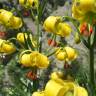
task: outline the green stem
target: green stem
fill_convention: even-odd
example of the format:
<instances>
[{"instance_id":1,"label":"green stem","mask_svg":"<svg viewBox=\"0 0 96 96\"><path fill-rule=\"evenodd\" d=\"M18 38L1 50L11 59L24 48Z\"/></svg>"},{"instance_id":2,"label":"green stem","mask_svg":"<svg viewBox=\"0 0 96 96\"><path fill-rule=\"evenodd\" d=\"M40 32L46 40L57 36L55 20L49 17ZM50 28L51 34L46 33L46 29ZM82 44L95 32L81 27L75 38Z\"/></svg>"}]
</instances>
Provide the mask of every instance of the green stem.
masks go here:
<instances>
[{"instance_id":1,"label":"green stem","mask_svg":"<svg viewBox=\"0 0 96 96\"><path fill-rule=\"evenodd\" d=\"M46 56L49 57L53 55L54 53L55 55L56 50L51 53Z\"/></svg>"},{"instance_id":2,"label":"green stem","mask_svg":"<svg viewBox=\"0 0 96 96\"><path fill-rule=\"evenodd\" d=\"M92 85L93 89L94 89L95 82L94 69L94 47L90 47L89 51L90 57L90 81Z\"/></svg>"},{"instance_id":3,"label":"green stem","mask_svg":"<svg viewBox=\"0 0 96 96\"><path fill-rule=\"evenodd\" d=\"M42 41L41 39L39 50L40 54L42 51ZM40 37L42 38L42 30L40 33Z\"/></svg>"},{"instance_id":4,"label":"green stem","mask_svg":"<svg viewBox=\"0 0 96 96\"><path fill-rule=\"evenodd\" d=\"M37 19L36 17L37 25L37 49L39 52L39 48L40 44L39 46L40 41L39 43L40 36L39 27L39 16L38 18L39 14L39 9L37 7Z\"/></svg>"}]
</instances>

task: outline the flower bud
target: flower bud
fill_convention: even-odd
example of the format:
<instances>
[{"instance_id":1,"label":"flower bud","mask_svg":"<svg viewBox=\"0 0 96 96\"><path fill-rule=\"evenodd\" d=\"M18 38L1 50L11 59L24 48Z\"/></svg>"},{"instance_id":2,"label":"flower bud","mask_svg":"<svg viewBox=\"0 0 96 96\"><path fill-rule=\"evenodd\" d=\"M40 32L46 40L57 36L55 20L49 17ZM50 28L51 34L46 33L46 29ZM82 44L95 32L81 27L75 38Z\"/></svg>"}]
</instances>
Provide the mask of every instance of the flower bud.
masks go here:
<instances>
[{"instance_id":1,"label":"flower bud","mask_svg":"<svg viewBox=\"0 0 96 96\"><path fill-rule=\"evenodd\" d=\"M27 37L28 37L26 33L18 33L17 36L17 40L21 43L25 43L25 39L27 39ZM25 34L25 38L24 40L24 36Z\"/></svg>"},{"instance_id":2,"label":"flower bud","mask_svg":"<svg viewBox=\"0 0 96 96\"><path fill-rule=\"evenodd\" d=\"M75 34L75 38L74 39L76 44L79 44L81 42L79 34L76 32Z\"/></svg>"}]
</instances>

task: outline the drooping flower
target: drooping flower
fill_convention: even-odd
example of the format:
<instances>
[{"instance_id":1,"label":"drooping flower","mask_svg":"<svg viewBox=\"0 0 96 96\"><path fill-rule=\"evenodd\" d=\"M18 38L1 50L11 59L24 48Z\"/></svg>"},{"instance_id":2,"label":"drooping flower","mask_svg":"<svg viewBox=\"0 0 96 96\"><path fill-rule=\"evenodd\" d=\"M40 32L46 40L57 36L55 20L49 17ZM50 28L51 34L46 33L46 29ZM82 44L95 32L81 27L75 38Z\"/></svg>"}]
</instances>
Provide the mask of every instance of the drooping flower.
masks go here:
<instances>
[{"instance_id":1,"label":"drooping flower","mask_svg":"<svg viewBox=\"0 0 96 96\"><path fill-rule=\"evenodd\" d=\"M69 36L71 32L71 28L67 23L63 23L62 20L62 18L58 16L49 16L44 22L43 26L45 30L45 31L53 33L62 37L64 37Z\"/></svg>"},{"instance_id":2,"label":"drooping flower","mask_svg":"<svg viewBox=\"0 0 96 96\"><path fill-rule=\"evenodd\" d=\"M57 27L57 31L56 34L61 36L62 37L66 37L70 35L71 31L72 31L70 26L66 23L59 23Z\"/></svg>"},{"instance_id":3,"label":"drooping flower","mask_svg":"<svg viewBox=\"0 0 96 96\"><path fill-rule=\"evenodd\" d=\"M26 8L31 8L36 9L39 5L39 1L37 0L19 0L19 4L25 7Z\"/></svg>"},{"instance_id":4,"label":"drooping flower","mask_svg":"<svg viewBox=\"0 0 96 96\"><path fill-rule=\"evenodd\" d=\"M44 55L36 51L33 51L31 54L31 58L33 58L33 61L34 65L35 65L39 68L47 68L49 66L49 62L48 58Z\"/></svg>"},{"instance_id":5,"label":"drooping flower","mask_svg":"<svg viewBox=\"0 0 96 96\"><path fill-rule=\"evenodd\" d=\"M10 22L11 26L11 28L16 29L20 28L21 26L22 28L22 22L21 18L14 16L13 16Z\"/></svg>"},{"instance_id":6,"label":"drooping flower","mask_svg":"<svg viewBox=\"0 0 96 96\"><path fill-rule=\"evenodd\" d=\"M5 40L0 39L0 52L3 53L10 54L15 52L16 50L16 48L13 43L10 42Z\"/></svg>"},{"instance_id":7,"label":"drooping flower","mask_svg":"<svg viewBox=\"0 0 96 96\"><path fill-rule=\"evenodd\" d=\"M77 58L77 54L75 50L76 49L74 49L70 47L67 46L65 47L64 48L67 54L67 60L73 60Z\"/></svg>"},{"instance_id":8,"label":"drooping flower","mask_svg":"<svg viewBox=\"0 0 96 96\"><path fill-rule=\"evenodd\" d=\"M95 6L96 2L95 0L74 0L74 3L78 9L82 10L81 11L86 13L87 12L91 12L89 11L96 12L95 8L96 10L96 4Z\"/></svg>"},{"instance_id":9,"label":"drooping flower","mask_svg":"<svg viewBox=\"0 0 96 96\"><path fill-rule=\"evenodd\" d=\"M22 22L21 18L14 16L12 12L2 9L0 9L0 22L1 24L6 26L6 27L14 29L18 29L18 28L22 27Z\"/></svg>"},{"instance_id":10,"label":"drooping flower","mask_svg":"<svg viewBox=\"0 0 96 96\"><path fill-rule=\"evenodd\" d=\"M55 54L57 59L61 61L64 60L66 60L66 56L67 56L66 52L60 48L56 51L56 53Z\"/></svg>"},{"instance_id":11,"label":"drooping flower","mask_svg":"<svg viewBox=\"0 0 96 96\"><path fill-rule=\"evenodd\" d=\"M10 23L11 18L13 17L13 13L9 11L2 9L0 9L0 23L6 25L4 26L9 26L7 27L11 26Z\"/></svg>"},{"instance_id":12,"label":"drooping flower","mask_svg":"<svg viewBox=\"0 0 96 96\"><path fill-rule=\"evenodd\" d=\"M21 52L20 59L20 63L25 66L27 67L31 67L35 66L39 68L47 68L49 64L49 62L48 58L44 55L36 51L33 51L29 53L24 53L22 54Z\"/></svg>"},{"instance_id":13,"label":"drooping flower","mask_svg":"<svg viewBox=\"0 0 96 96\"><path fill-rule=\"evenodd\" d=\"M94 0L75 0L73 1L72 12L72 16L81 22L88 21L86 22L90 22L90 18L92 19L95 17L96 13L96 1ZM92 18L90 17L94 17ZM92 21L92 20L91 19L91 21Z\"/></svg>"},{"instance_id":14,"label":"drooping flower","mask_svg":"<svg viewBox=\"0 0 96 96\"><path fill-rule=\"evenodd\" d=\"M75 51L76 50L70 47L66 46L67 47L62 48L64 47L58 48L57 49L57 50L55 54L56 58L61 61L63 60L66 61L66 60L71 61L77 58L77 52Z\"/></svg>"},{"instance_id":15,"label":"drooping flower","mask_svg":"<svg viewBox=\"0 0 96 96\"><path fill-rule=\"evenodd\" d=\"M41 91L35 92L31 95L34 96L70 96L68 95L73 96L88 96L88 93L86 89L78 85L73 81L64 80L61 78L60 77L57 73L58 72L54 72L51 74L51 78L47 83L45 87L44 91L40 92Z\"/></svg>"},{"instance_id":16,"label":"drooping flower","mask_svg":"<svg viewBox=\"0 0 96 96\"><path fill-rule=\"evenodd\" d=\"M44 22L43 27L45 30L46 31L54 33L56 33L56 28L58 24L61 20L61 18L57 16L49 16Z\"/></svg>"}]
</instances>

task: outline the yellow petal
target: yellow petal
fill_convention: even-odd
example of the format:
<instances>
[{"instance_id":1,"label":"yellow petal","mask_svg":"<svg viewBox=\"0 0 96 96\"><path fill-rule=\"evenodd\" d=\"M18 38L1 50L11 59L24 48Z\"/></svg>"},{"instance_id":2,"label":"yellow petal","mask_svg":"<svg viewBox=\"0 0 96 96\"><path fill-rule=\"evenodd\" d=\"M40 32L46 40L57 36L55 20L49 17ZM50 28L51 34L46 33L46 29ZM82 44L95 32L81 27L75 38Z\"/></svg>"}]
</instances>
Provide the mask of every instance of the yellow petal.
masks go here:
<instances>
[{"instance_id":1,"label":"yellow petal","mask_svg":"<svg viewBox=\"0 0 96 96\"><path fill-rule=\"evenodd\" d=\"M49 66L49 62L48 58L44 55L39 53L37 57L37 62L36 66L39 68L47 68Z\"/></svg>"},{"instance_id":2,"label":"yellow petal","mask_svg":"<svg viewBox=\"0 0 96 96\"><path fill-rule=\"evenodd\" d=\"M56 34L62 36L60 37L65 37L70 35L71 31L71 27L66 23L59 23L57 27L57 31Z\"/></svg>"},{"instance_id":3,"label":"yellow petal","mask_svg":"<svg viewBox=\"0 0 96 96\"><path fill-rule=\"evenodd\" d=\"M10 22L11 23L11 27L15 29L17 29L21 27L22 27L22 22L21 18L13 16L13 17Z\"/></svg>"},{"instance_id":4,"label":"yellow petal","mask_svg":"<svg viewBox=\"0 0 96 96\"><path fill-rule=\"evenodd\" d=\"M74 5L72 7L72 17L73 17L78 20L81 21L83 21L85 17L85 14L87 13L83 12Z\"/></svg>"},{"instance_id":5,"label":"yellow petal","mask_svg":"<svg viewBox=\"0 0 96 96\"><path fill-rule=\"evenodd\" d=\"M75 2L74 2L77 7L78 8L82 10L82 12L87 12L92 11L92 10L94 6L95 3L96 5L96 1L94 0L75 0Z\"/></svg>"},{"instance_id":6,"label":"yellow petal","mask_svg":"<svg viewBox=\"0 0 96 96\"><path fill-rule=\"evenodd\" d=\"M39 3L39 1L37 0L28 0L29 6L35 9L38 7Z\"/></svg>"},{"instance_id":7,"label":"yellow petal","mask_svg":"<svg viewBox=\"0 0 96 96\"><path fill-rule=\"evenodd\" d=\"M44 22L43 26L45 30L46 31L55 33L57 24L59 23L61 19L60 18L60 17L53 16L49 16Z\"/></svg>"},{"instance_id":8,"label":"yellow petal","mask_svg":"<svg viewBox=\"0 0 96 96\"><path fill-rule=\"evenodd\" d=\"M11 43L5 42L3 42L2 47L2 51L5 53L10 54L16 51L16 50L15 46Z\"/></svg>"},{"instance_id":9,"label":"yellow petal","mask_svg":"<svg viewBox=\"0 0 96 96\"><path fill-rule=\"evenodd\" d=\"M62 51L60 52L56 55L56 57L57 59L63 61L61 60L65 60L67 56L66 52Z\"/></svg>"},{"instance_id":10,"label":"yellow petal","mask_svg":"<svg viewBox=\"0 0 96 96\"><path fill-rule=\"evenodd\" d=\"M34 96L45 96L44 93L44 91L40 92L35 92L31 95Z\"/></svg>"},{"instance_id":11,"label":"yellow petal","mask_svg":"<svg viewBox=\"0 0 96 96\"><path fill-rule=\"evenodd\" d=\"M50 78L56 82L61 84L64 85L64 81L62 80L60 75L63 75L58 73L58 72L55 72L51 73L51 74Z\"/></svg>"},{"instance_id":12,"label":"yellow petal","mask_svg":"<svg viewBox=\"0 0 96 96\"><path fill-rule=\"evenodd\" d=\"M7 26L10 26L10 21L13 16L13 15L14 14L9 11L2 9L0 11L1 12L0 15L0 20L2 23L3 24Z\"/></svg>"},{"instance_id":13,"label":"yellow petal","mask_svg":"<svg viewBox=\"0 0 96 96\"><path fill-rule=\"evenodd\" d=\"M1 39L0 39L0 52L4 52L2 48L3 41L4 42L6 41Z\"/></svg>"},{"instance_id":14,"label":"yellow petal","mask_svg":"<svg viewBox=\"0 0 96 96\"><path fill-rule=\"evenodd\" d=\"M77 92L76 96L88 96L88 93L86 89L82 87L78 86L77 88L76 86L76 94Z\"/></svg>"},{"instance_id":15,"label":"yellow petal","mask_svg":"<svg viewBox=\"0 0 96 96\"><path fill-rule=\"evenodd\" d=\"M24 5L25 0L19 0L19 4Z\"/></svg>"},{"instance_id":16,"label":"yellow petal","mask_svg":"<svg viewBox=\"0 0 96 96\"><path fill-rule=\"evenodd\" d=\"M74 51L76 50L70 47L66 47L64 48L67 54L67 56L68 60L72 60L76 59L77 55L76 51Z\"/></svg>"},{"instance_id":17,"label":"yellow petal","mask_svg":"<svg viewBox=\"0 0 96 96\"><path fill-rule=\"evenodd\" d=\"M23 54L20 58L20 63L25 66L27 67L31 67L32 65L31 59L31 55L29 54Z\"/></svg>"},{"instance_id":18,"label":"yellow petal","mask_svg":"<svg viewBox=\"0 0 96 96\"><path fill-rule=\"evenodd\" d=\"M64 95L68 89L69 88L65 87L62 85L53 80L49 80L47 84L46 83L45 92L45 96L64 96Z\"/></svg>"}]
</instances>

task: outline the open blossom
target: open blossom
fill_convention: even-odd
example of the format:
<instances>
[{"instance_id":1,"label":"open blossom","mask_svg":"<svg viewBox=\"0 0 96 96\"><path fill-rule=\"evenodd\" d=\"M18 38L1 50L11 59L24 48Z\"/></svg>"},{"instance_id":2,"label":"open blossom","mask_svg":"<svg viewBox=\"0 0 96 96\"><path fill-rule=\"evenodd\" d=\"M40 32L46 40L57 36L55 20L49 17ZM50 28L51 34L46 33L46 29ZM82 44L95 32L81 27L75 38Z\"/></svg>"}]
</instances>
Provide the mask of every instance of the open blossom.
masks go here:
<instances>
[{"instance_id":1,"label":"open blossom","mask_svg":"<svg viewBox=\"0 0 96 96\"><path fill-rule=\"evenodd\" d=\"M75 83L74 81L70 81L61 79L61 78L57 72L53 72L51 75L51 78L47 83L44 90L42 91L38 91L33 93L32 96L88 96L88 93L86 89L76 84Z\"/></svg>"},{"instance_id":2,"label":"open blossom","mask_svg":"<svg viewBox=\"0 0 96 96\"><path fill-rule=\"evenodd\" d=\"M89 21L91 14L93 18L95 13L96 15L96 1L94 0L75 0L73 1L72 12L72 16L81 22L84 21L88 21L89 23Z\"/></svg>"},{"instance_id":3,"label":"open blossom","mask_svg":"<svg viewBox=\"0 0 96 96\"><path fill-rule=\"evenodd\" d=\"M58 24L61 20L61 18L57 16L50 16L44 21L43 28L46 30L44 31L51 32L55 33L56 32L56 28Z\"/></svg>"},{"instance_id":4,"label":"open blossom","mask_svg":"<svg viewBox=\"0 0 96 96\"><path fill-rule=\"evenodd\" d=\"M0 39L0 52L3 53L10 54L15 52L16 50L16 46L15 48L14 44L9 41L4 40Z\"/></svg>"},{"instance_id":5,"label":"open blossom","mask_svg":"<svg viewBox=\"0 0 96 96\"><path fill-rule=\"evenodd\" d=\"M34 9L36 9L38 7L39 3L39 1L37 0L19 0L19 4L25 7L26 8L30 8L30 7Z\"/></svg>"},{"instance_id":6,"label":"open blossom","mask_svg":"<svg viewBox=\"0 0 96 96\"><path fill-rule=\"evenodd\" d=\"M61 36L62 37L66 37L70 35L71 31L72 31L70 26L66 23L59 23L57 27L57 31L56 34Z\"/></svg>"},{"instance_id":7,"label":"open blossom","mask_svg":"<svg viewBox=\"0 0 96 96\"><path fill-rule=\"evenodd\" d=\"M62 19L60 16L49 16L44 22L43 26L45 30L45 31L53 33L62 37L64 37L69 36L71 32L71 28L68 24L64 22L63 24Z\"/></svg>"},{"instance_id":8,"label":"open blossom","mask_svg":"<svg viewBox=\"0 0 96 96\"><path fill-rule=\"evenodd\" d=\"M21 26L22 28L22 22L21 18L14 16L13 13L4 9L0 9L0 24L4 25L9 28L16 29L20 28Z\"/></svg>"},{"instance_id":9,"label":"open blossom","mask_svg":"<svg viewBox=\"0 0 96 96\"><path fill-rule=\"evenodd\" d=\"M77 54L76 50L68 46L67 46L63 48L58 48L55 54L57 59L61 61L63 60L67 61L65 60L71 61L77 58Z\"/></svg>"},{"instance_id":10,"label":"open blossom","mask_svg":"<svg viewBox=\"0 0 96 96\"><path fill-rule=\"evenodd\" d=\"M20 56L20 63L25 66L27 67L31 67L35 66L39 68L47 68L49 64L49 62L48 58L44 55L36 51L33 51L29 53L24 53L22 52ZM23 53L23 54L22 55L22 53Z\"/></svg>"}]
</instances>

